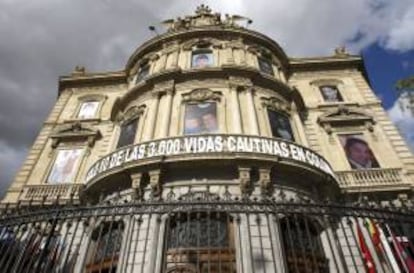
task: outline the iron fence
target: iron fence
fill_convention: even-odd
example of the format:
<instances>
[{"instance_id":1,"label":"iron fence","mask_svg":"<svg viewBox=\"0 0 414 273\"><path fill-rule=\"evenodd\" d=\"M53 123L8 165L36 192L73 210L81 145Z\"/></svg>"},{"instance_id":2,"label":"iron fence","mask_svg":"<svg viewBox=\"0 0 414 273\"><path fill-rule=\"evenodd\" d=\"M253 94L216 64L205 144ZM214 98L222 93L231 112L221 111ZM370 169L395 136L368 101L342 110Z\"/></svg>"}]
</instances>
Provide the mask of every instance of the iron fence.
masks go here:
<instances>
[{"instance_id":1,"label":"iron fence","mask_svg":"<svg viewBox=\"0 0 414 273\"><path fill-rule=\"evenodd\" d=\"M269 272L369 272L414 272L414 212L410 206L386 207L370 203L354 204L317 203L308 201L279 200L267 198L240 198L228 195L223 197L197 193L185 198L163 200L119 201L115 204L108 203L94 206L71 205L37 206L23 206L4 209L0 217L0 272L160 272L164 273L181 272Z\"/></svg>"}]
</instances>

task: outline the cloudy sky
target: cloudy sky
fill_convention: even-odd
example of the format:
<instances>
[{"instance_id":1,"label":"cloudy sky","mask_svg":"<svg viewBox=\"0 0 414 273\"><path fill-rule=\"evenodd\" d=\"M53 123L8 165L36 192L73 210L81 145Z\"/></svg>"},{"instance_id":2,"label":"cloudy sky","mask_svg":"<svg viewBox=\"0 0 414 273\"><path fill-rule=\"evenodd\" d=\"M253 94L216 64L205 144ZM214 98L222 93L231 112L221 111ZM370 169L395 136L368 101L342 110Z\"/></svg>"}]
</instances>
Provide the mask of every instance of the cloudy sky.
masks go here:
<instances>
[{"instance_id":1,"label":"cloudy sky","mask_svg":"<svg viewBox=\"0 0 414 273\"><path fill-rule=\"evenodd\" d=\"M364 55L374 89L383 100L386 108L392 108L395 98L392 87L395 80L414 73L414 1L410 0L276 0L218 0L214 1L176 0L122 0L38 0L34 1L12 0L0 0L0 188L0 194L7 186L20 166L42 123L56 100L58 76L69 74L77 64L84 65L90 71L122 70L128 57L136 47L153 35L148 30L148 25L154 25L163 20L192 13L197 5L207 3L214 11L249 16L254 22L251 27L266 34L279 42L289 55L294 57L330 54L336 46L345 44L352 52ZM394 110L393 118L398 121L403 116Z\"/></svg>"}]
</instances>

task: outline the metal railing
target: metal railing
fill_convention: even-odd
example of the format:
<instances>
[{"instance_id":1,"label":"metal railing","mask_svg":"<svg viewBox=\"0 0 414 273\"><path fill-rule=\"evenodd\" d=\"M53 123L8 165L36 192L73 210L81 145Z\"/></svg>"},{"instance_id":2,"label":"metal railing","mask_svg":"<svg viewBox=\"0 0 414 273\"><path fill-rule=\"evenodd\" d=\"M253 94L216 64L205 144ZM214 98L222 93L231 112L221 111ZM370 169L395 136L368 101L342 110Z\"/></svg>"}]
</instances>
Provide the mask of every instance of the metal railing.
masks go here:
<instances>
[{"instance_id":1,"label":"metal railing","mask_svg":"<svg viewBox=\"0 0 414 273\"><path fill-rule=\"evenodd\" d=\"M329 203L319 203L271 198L241 198L227 194L221 197L206 193L196 193L178 198L171 196L166 200L119 201L115 204L107 203L92 207L77 205L30 207L25 206L4 208L0 218L0 272L158 272L167 273L178 272L250 272L290 272L294 273L303 272L409 272L414 264L413 250L414 227L414 212L409 203L401 203L398 208L394 206L385 207L371 203L352 205Z\"/></svg>"}]
</instances>

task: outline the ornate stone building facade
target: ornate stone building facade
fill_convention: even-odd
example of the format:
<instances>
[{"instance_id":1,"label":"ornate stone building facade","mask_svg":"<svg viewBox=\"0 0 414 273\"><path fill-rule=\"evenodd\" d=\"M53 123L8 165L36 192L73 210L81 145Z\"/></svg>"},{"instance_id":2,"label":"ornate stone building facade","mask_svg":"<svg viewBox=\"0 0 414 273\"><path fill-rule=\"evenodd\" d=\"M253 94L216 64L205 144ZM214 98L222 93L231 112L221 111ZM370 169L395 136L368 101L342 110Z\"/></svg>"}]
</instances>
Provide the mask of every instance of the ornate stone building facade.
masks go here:
<instances>
[{"instance_id":1,"label":"ornate stone building facade","mask_svg":"<svg viewBox=\"0 0 414 273\"><path fill-rule=\"evenodd\" d=\"M201 5L192 16L164 21L168 31L145 42L132 54L123 70L105 73L90 73L80 66L70 75L59 78L59 98L42 128L27 158L3 200L7 211L12 207L24 208L27 218L35 211L27 208L60 208L52 211L64 216L12 222L14 226L0 231L19 243L16 249L35 245L36 255L24 251L17 256L11 251L0 263L17 272L31 266L38 272L301 272L370 272L359 234L368 238L367 231L354 226L367 215L342 214L335 210L335 217L314 204L341 200L341 204L352 201L376 199L383 201L399 198L398 204L410 204L414 183L414 158L382 107L369 85L361 57L349 54L339 47L331 57L289 58L278 44L267 36L241 26L240 21L248 18L218 14ZM405 264L387 257L387 266L373 253L371 258L378 272L395 272ZM367 239L366 248L372 252L376 244ZM408 211L403 220L412 226Z\"/></svg>"}]
</instances>

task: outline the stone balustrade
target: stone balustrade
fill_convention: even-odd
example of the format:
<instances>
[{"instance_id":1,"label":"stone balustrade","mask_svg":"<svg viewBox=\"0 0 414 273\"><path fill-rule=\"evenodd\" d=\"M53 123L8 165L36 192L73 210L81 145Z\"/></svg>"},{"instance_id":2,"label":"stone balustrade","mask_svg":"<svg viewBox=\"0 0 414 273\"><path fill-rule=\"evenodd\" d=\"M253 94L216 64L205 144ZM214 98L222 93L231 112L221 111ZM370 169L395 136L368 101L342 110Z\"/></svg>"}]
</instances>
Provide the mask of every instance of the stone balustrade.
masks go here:
<instances>
[{"instance_id":1,"label":"stone balustrade","mask_svg":"<svg viewBox=\"0 0 414 273\"><path fill-rule=\"evenodd\" d=\"M379 169L370 169L358 170L340 171L336 172L338 182L341 188L347 191L359 191L361 190L376 187L390 188L395 187L401 188L402 187L409 187L409 183L405 181L403 173L401 168L383 168Z\"/></svg>"},{"instance_id":2,"label":"stone balustrade","mask_svg":"<svg viewBox=\"0 0 414 273\"><path fill-rule=\"evenodd\" d=\"M29 201L40 201L44 199L50 201L55 200L59 197L59 200L68 200L73 199L75 200L79 198L79 191L82 185L78 184L58 184L54 185L47 184L43 185L26 185L23 189L20 200Z\"/></svg>"}]
</instances>

